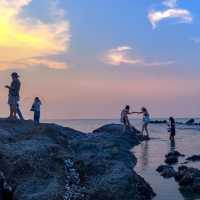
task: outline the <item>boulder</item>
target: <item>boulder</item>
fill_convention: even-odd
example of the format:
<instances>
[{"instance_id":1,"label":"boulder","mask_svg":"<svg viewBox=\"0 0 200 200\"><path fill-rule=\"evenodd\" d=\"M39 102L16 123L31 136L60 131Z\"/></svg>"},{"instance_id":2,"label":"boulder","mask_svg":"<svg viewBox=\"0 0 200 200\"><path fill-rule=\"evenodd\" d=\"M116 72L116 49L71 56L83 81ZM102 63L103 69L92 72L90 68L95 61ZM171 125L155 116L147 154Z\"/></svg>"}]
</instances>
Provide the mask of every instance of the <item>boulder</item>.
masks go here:
<instances>
[{"instance_id":1,"label":"boulder","mask_svg":"<svg viewBox=\"0 0 200 200\"><path fill-rule=\"evenodd\" d=\"M165 178L170 178L175 176L176 172L172 166L168 165L163 165L159 166L156 170L157 171L161 174L160 175L164 177Z\"/></svg>"}]
</instances>

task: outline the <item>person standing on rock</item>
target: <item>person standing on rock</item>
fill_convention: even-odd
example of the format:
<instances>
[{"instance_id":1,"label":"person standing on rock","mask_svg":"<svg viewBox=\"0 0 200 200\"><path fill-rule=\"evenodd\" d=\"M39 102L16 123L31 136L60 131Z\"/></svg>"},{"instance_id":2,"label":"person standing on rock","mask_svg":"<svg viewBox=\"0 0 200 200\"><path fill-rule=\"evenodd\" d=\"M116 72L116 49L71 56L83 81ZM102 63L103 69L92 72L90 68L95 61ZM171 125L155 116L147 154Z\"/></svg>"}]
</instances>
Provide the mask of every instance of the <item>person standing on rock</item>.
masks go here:
<instances>
[{"instance_id":1,"label":"person standing on rock","mask_svg":"<svg viewBox=\"0 0 200 200\"><path fill-rule=\"evenodd\" d=\"M12 81L10 86L6 85L5 87L9 90L8 99L8 103L10 107L10 112L9 119L15 119L13 120L17 119L16 113L17 115L19 108L19 103L20 97L19 95L21 84L19 79L19 75L15 72L14 71L11 75Z\"/></svg>"},{"instance_id":2,"label":"person standing on rock","mask_svg":"<svg viewBox=\"0 0 200 200\"><path fill-rule=\"evenodd\" d=\"M132 127L128 117L128 115L138 113L136 112L130 112L130 106L128 105L127 104L123 110L122 109L121 116L121 122L124 126L123 132L125 132L127 128L130 130L132 130L133 127Z\"/></svg>"},{"instance_id":3,"label":"person standing on rock","mask_svg":"<svg viewBox=\"0 0 200 200\"><path fill-rule=\"evenodd\" d=\"M145 131L146 133L146 137L149 138L149 135L148 126L150 122L150 115L147 109L148 108L142 107L141 110L142 111L137 113L139 114L143 114L143 120L142 131L142 135L143 135Z\"/></svg>"},{"instance_id":4,"label":"person standing on rock","mask_svg":"<svg viewBox=\"0 0 200 200\"><path fill-rule=\"evenodd\" d=\"M40 122L40 110L42 103L40 99L38 98L40 97L36 97L33 103L31 110L32 111L34 112L34 124L37 126L39 126Z\"/></svg>"}]
</instances>

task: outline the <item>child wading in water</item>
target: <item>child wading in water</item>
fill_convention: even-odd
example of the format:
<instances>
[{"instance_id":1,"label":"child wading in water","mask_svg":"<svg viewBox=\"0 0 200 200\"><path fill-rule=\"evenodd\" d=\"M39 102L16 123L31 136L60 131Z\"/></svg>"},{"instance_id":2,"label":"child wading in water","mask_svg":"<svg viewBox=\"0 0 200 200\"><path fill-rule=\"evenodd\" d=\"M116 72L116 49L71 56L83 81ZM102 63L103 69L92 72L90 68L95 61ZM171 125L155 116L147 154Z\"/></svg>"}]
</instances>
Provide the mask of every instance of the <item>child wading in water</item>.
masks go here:
<instances>
[{"instance_id":1,"label":"child wading in water","mask_svg":"<svg viewBox=\"0 0 200 200\"><path fill-rule=\"evenodd\" d=\"M36 97L33 103L31 110L32 111L34 112L34 123L37 127L40 123L40 108L42 104L40 99L38 98L40 97Z\"/></svg>"},{"instance_id":2,"label":"child wading in water","mask_svg":"<svg viewBox=\"0 0 200 200\"><path fill-rule=\"evenodd\" d=\"M139 114L143 114L143 118L142 133L143 136L145 130L146 133L146 137L149 138L149 135L148 126L150 122L150 115L148 111L145 107L142 107L141 110L142 111L137 113Z\"/></svg>"},{"instance_id":3,"label":"child wading in water","mask_svg":"<svg viewBox=\"0 0 200 200\"><path fill-rule=\"evenodd\" d=\"M170 132L170 139L169 137L170 141L174 141L175 138L174 138L176 134L176 129L175 124L176 126L175 119L172 117L170 117L169 120L169 125L168 123L169 129L168 131Z\"/></svg>"}]
</instances>

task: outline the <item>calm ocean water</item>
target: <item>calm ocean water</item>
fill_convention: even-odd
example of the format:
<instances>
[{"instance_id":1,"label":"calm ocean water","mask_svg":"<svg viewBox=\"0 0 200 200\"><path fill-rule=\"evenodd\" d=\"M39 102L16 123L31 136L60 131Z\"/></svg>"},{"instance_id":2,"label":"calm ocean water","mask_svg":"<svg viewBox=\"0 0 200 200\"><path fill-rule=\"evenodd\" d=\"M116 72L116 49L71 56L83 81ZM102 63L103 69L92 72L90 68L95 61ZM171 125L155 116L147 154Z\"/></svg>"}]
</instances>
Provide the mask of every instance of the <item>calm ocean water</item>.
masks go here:
<instances>
[{"instance_id":1,"label":"calm ocean water","mask_svg":"<svg viewBox=\"0 0 200 200\"><path fill-rule=\"evenodd\" d=\"M138 159L137 164L135 170L150 183L157 195L153 200L200 200L200 196L193 196L190 194L179 191L178 184L172 179L164 179L156 172L156 168L160 165L164 163L164 157L167 153L173 149L175 149L188 156L195 154L200 154L200 126L196 126L190 127L182 125L177 126L177 130L176 139L175 145L171 145L169 141L169 136L166 125L154 125L150 125L151 140L143 143L133 148L132 150ZM97 128L103 125L110 123L119 123L119 120L109 120L105 119L97 120L85 120L51 120L47 121L57 123L63 126L69 127L88 133ZM135 119L130 121L136 128L141 129L141 120ZM200 169L200 162L187 164ZM186 119L180 119L177 121L186 121ZM198 123L200 120L197 119Z\"/></svg>"}]
</instances>

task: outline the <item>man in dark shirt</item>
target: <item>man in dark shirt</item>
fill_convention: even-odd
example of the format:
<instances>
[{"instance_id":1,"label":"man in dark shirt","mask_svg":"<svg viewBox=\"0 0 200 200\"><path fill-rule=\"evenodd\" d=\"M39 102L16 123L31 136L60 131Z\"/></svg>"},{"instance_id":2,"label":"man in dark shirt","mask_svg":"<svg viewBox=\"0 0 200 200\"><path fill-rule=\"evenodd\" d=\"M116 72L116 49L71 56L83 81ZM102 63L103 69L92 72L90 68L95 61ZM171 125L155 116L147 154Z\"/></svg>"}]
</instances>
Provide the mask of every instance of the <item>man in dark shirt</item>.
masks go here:
<instances>
[{"instance_id":1,"label":"man in dark shirt","mask_svg":"<svg viewBox=\"0 0 200 200\"><path fill-rule=\"evenodd\" d=\"M10 107L10 116L8 116L12 119L16 119L17 118L16 115L20 110L19 109L19 105L18 103L20 98L19 94L21 85L19 78L19 75L15 72L14 71L11 75L12 79L11 85L10 86L6 85L8 86L4 86L9 89L8 102L8 103Z\"/></svg>"}]
</instances>

